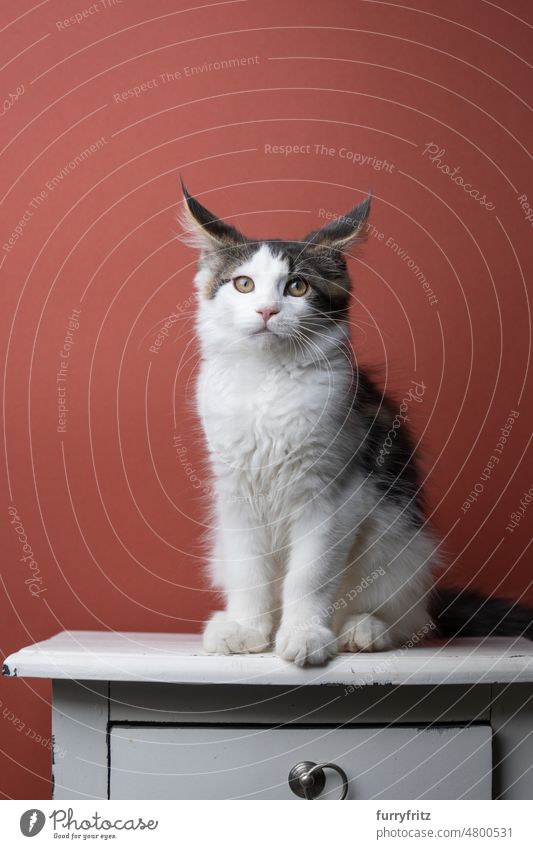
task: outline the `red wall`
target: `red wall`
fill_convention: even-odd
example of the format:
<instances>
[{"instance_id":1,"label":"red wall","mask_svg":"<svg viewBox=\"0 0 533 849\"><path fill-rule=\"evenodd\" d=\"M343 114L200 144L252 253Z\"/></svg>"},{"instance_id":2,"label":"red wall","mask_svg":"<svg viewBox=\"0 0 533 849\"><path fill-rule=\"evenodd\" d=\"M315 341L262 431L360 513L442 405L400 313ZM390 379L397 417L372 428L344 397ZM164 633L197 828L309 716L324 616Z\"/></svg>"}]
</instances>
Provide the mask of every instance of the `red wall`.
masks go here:
<instances>
[{"instance_id":1,"label":"red wall","mask_svg":"<svg viewBox=\"0 0 533 849\"><path fill-rule=\"evenodd\" d=\"M394 2L236 1L205 4L166 0L96 3L25 0L2 9L4 46L2 140L1 310L5 421L2 593L0 648L4 655L64 628L196 632L215 601L204 583L202 564L203 494L209 490L202 445L191 403L197 356L190 317L194 255L174 238L179 172L205 203L252 235L299 237L323 222L320 210L341 214L373 189L373 230L366 250L351 262L357 285L354 301L354 338L364 362L382 364L388 388L401 399L414 378L427 386L420 404L411 404L411 425L426 449L427 492L435 523L446 536L448 580L533 600L528 542L533 507L511 531L507 526L533 482L528 447L531 436L530 315L526 287L531 276L531 222L522 194L533 207L528 143L533 133L527 107L532 12L529 0L506 0L505 11L482 0L411 0L410 7ZM2 792L8 797L46 797L49 793L50 685L32 680L1 681ZM511 410L519 413L498 453L494 451ZM67 358L62 353L70 316L78 316ZM180 314L158 348L158 334L171 313ZM423 150L434 143L447 174ZM68 410L58 433L59 390ZM300 153L276 154L275 146L305 146ZM461 176L478 194L472 197L456 180ZM185 69L226 62L197 74ZM78 12L83 16L68 26L61 21ZM417 267L435 296L429 298ZM476 488L469 510L462 506Z\"/></svg>"}]
</instances>

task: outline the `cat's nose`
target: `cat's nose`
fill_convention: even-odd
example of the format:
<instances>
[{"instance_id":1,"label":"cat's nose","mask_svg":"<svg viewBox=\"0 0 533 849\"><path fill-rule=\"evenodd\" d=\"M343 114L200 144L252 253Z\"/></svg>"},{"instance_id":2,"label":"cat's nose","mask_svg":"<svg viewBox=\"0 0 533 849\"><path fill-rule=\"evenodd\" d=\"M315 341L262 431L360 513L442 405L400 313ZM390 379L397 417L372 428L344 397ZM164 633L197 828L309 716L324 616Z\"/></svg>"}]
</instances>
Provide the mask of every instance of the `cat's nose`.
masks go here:
<instances>
[{"instance_id":1,"label":"cat's nose","mask_svg":"<svg viewBox=\"0 0 533 849\"><path fill-rule=\"evenodd\" d=\"M268 307L264 308L260 308L255 311L260 314L263 318L266 324L271 317L271 316L279 313L279 309L276 307Z\"/></svg>"}]
</instances>

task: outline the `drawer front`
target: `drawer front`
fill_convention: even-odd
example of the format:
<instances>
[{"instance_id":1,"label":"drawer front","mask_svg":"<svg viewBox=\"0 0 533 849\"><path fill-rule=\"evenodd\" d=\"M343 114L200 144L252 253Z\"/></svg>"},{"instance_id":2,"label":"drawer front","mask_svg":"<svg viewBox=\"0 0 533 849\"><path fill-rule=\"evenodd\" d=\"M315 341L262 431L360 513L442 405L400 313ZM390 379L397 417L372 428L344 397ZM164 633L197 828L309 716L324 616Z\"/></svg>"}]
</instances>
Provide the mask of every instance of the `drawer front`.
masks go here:
<instances>
[{"instance_id":1,"label":"drawer front","mask_svg":"<svg viewBox=\"0 0 533 849\"><path fill-rule=\"evenodd\" d=\"M492 735L490 726L434 726L430 728L396 727L277 727L180 726L162 725L140 726L112 726L110 737L110 799L298 799L289 788L287 778L292 767L301 761L334 762L344 770L349 780L348 799L491 799ZM327 782L320 799L339 798L341 783L335 771L326 770Z\"/></svg>"}]
</instances>

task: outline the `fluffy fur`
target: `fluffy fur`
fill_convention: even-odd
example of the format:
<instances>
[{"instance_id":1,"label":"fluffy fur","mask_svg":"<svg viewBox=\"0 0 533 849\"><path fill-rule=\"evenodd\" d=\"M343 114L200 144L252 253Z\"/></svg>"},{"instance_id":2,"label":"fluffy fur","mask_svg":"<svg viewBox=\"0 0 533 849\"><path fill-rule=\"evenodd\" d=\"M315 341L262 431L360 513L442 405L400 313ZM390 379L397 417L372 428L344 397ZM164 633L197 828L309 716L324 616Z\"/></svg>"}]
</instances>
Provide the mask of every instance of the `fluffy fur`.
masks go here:
<instances>
[{"instance_id":1,"label":"fluffy fur","mask_svg":"<svg viewBox=\"0 0 533 849\"><path fill-rule=\"evenodd\" d=\"M216 490L210 570L213 585L223 593L226 608L214 614L204 630L205 650L219 653L260 652L274 645L279 656L298 665L323 664L341 648L353 651L385 650L420 638L432 628L429 601L438 544L423 519L414 456L403 423L389 449L382 451L397 411L358 367L350 345L348 317L351 283L343 253L363 235L370 206L369 198L341 219L297 242L250 240L212 214L184 189L183 221L186 240L201 251L195 282L198 294L197 330L202 359L197 389L198 410L207 441ZM301 298L288 293L290 281L302 281L310 287ZM253 282L253 290L239 292L233 281L244 276Z\"/></svg>"}]
</instances>

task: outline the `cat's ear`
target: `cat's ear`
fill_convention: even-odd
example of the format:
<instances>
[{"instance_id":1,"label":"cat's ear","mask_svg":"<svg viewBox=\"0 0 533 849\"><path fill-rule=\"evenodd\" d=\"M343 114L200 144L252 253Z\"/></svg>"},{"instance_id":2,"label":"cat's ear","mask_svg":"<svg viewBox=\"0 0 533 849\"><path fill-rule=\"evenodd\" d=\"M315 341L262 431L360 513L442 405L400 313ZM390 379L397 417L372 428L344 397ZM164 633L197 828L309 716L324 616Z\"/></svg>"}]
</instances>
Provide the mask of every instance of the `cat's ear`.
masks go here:
<instances>
[{"instance_id":1,"label":"cat's ear","mask_svg":"<svg viewBox=\"0 0 533 849\"><path fill-rule=\"evenodd\" d=\"M367 237L366 223L370 213L371 203L371 193L366 199L347 213L330 222L322 228L307 235L304 240L309 247L326 248L341 252L346 250L355 243L363 241Z\"/></svg>"},{"instance_id":2,"label":"cat's ear","mask_svg":"<svg viewBox=\"0 0 533 849\"><path fill-rule=\"evenodd\" d=\"M198 249L203 253L208 253L232 247L236 245L241 245L247 240L238 230L220 219L201 204L190 194L181 179L181 184L183 195L183 201L181 210L179 214L179 221L183 229L182 240L186 243Z\"/></svg>"}]
</instances>

